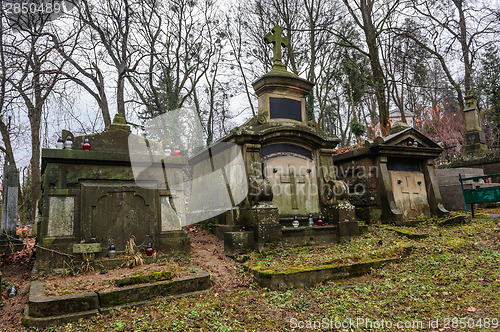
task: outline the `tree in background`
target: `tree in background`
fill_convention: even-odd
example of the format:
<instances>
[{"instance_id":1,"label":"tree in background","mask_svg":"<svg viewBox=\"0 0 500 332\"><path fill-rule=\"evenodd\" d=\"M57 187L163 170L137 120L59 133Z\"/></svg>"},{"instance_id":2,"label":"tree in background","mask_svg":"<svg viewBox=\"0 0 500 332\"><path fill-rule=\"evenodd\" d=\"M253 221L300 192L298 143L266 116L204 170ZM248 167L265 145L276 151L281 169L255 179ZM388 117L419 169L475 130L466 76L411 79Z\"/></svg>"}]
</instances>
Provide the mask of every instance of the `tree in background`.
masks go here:
<instances>
[{"instance_id":1,"label":"tree in background","mask_svg":"<svg viewBox=\"0 0 500 332\"><path fill-rule=\"evenodd\" d=\"M411 5L412 13L407 13L415 23L412 32L408 29L401 31L404 36L411 39L439 62L447 79L455 91L460 110L464 110L464 96L475 87L473 75L482 49L495 42L494 36L499 30L500 26L496 10L485 3L479 4L463 0L430 1L412 0ZM456 72L452 67L456 60L462 63L461 71ZM428 40L423 40L420 36L427 36ZM415 34L416 30L420 33Z\"/></svg>"},{"instance_id":2,"label":"tree in background","mask_svg":"<svg viewBox=\"0 0 500 332\"><path fill-rule=\"evenodd\" d=\"M490 45L486 50L481 61L482 66L479 75L479 89L483 92L484 100L483 104L485 107L486 120L491 130L492 138L496 146L500 141L500 56L498 46L494 45Z\"/></svg>"},{"instance_id":3,"label":"tree in background","mask_svg":"<svg viewBox=\"0 0 500 332\"><path fill-rule=\"evenodd\" d=\"M361 28L364 34L366 46L368 51L363 53L369 58L373 80L375 95L377 100L380 125L381 132L383 136L389 135L390 126L389 121L389 105L386 86L386 78L381 61L379 36L385 31L386 23L394 14L400 4L400 0L388 1L376 5L376 1L372 0L359 0L353 1L343 0L343 1L355 23Z\"/></svg>"}]
</instances>

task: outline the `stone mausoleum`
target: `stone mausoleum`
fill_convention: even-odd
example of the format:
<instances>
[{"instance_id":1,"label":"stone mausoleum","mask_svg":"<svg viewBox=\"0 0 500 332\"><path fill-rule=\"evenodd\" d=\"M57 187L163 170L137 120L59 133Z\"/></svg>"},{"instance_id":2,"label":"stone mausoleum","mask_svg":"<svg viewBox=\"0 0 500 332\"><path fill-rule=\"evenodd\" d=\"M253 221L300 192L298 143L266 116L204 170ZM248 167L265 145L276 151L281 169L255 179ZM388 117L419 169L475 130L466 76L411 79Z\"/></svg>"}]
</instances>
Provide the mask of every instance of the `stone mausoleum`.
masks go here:
<instances>
[{"instance_id":1,"label":"stone mausoleum","mask_svg":"<svg viewBox=\"0 0 500 332\"><path fill-rule=\"evenodd\" d=\"M365 141L365 145L345 153L334 155L333 160L336 167L337 177L347 183L349 187L349 199L356 207L356 212L359 219L367 221L402 222L409 219L415 219L419 216L441 216L449 213L443 206L435 171L434 159L441 154L442 148L437 144L417 130L399 121L391 129L390 135L385 137L378 137L372 142Z\"/></svg>"},{"instance_id":2,"label":"stone mausoleum","mask_svg":"<svg viewBox=\"0 0 500 332\"><path fill-rule=\"evenodd\" d=\"M258 115L252 118L243 125L232 130L230 134L214 144L210 149L215 156L222 149L217 147L230 143L239 146L242 152L248 184L248 194L242 202L212 220L214 231L220 238L224 238L227 251L231 253L235 248L250 247L260 250L266 249L271 242L282 241L284 245L330 244L358 235L359 229L355 216L354 207L349 203L346 183L336 180L331 153L340 140L320 130L316 122L307 120L305 98L312 89L314 84L287 71L281 60L281 46L288 43L287 37L282 37L280 27L276 26L270 34L266 35L265 40L274 44L274 63L271 71L254 82L253 87L258 97ZM207 175L211 170L206 165L202 152L188 161L193 166L195 178ZM313 214L314 222L321 215L326 225L308 227L308 214ZM292 220L296 215L300 222L300 227L292 227Z\"/></svg>"},{"instance_id":3,"label":"stone mausoleum","mask_svg":"<svg viewBox=\"0 0 500 332\"><path fill-rule=\"evenodd\" d=\"M157 251L172 255L189 255L190 243L173 208L173 199L183 200L183 187L177 184L175 190L157 184L164 183L163 170L152 170L148 176L149 186L140 186L136 183L131 165L129 150L129 143L135 140L140 143L144 143L143 137L132 134L122 115L116 115L113 122L104 132L91 135L75 137L69 131L63 131L63 138L73 142L72 147L67 146L63 149L42 149L42 194L39 205L41 216L40 221L36 226L38 243L42 248L37 248L36 259L36 269L43 270L64 267L64 263L70 256L77 257L88 252L99 258L107 255L110 245L114 243L117 252L124 251L128 240L132 237L139 248L145 248L148 242L152 242L153 248ZM165 156L161 165L182 179L182 169L187 163L187 156ZM163 151L161 144L148 140L148 145ZM82 150L84 139L88 139L91 147L89 151Z\"/></svg>"}]
</instances>

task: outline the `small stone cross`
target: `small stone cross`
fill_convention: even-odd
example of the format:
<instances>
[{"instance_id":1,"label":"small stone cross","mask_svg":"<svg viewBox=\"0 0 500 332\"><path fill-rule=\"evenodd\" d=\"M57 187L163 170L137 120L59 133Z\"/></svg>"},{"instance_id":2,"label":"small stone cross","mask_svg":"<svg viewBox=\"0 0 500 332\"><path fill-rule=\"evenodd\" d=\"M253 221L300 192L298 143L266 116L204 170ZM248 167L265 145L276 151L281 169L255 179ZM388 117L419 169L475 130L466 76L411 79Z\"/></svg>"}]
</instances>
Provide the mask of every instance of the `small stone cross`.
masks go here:
<instances>
[{"instance_id":1,"label":"small stone cross","mask_svg":"<svg viewBox=\"0 0 500 332\"><path fill-rule=\"evenodd\" d=\"M281 46L289 46L289 38L286 36L282 37L282 28L277 24L269 33L264 36L264 40L267 44L272 43L274 44L273 51L273 64L272 69L286 70L285 66L282 61Z\"/></svg>"}]
</instances>

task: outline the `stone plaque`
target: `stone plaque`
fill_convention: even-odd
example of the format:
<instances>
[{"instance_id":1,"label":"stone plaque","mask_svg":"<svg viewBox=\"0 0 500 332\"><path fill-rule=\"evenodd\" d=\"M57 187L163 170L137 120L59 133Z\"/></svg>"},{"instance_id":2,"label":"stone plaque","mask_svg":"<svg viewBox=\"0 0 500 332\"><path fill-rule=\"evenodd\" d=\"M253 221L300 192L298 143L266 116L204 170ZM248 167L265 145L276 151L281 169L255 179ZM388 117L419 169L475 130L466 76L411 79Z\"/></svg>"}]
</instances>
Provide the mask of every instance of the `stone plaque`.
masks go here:
<instances>
[{"instance_id":1,"label":"stone plaque","mask_svg":"<svg viewBox=\"0 0 500 332\"><path fill-rule=\"evenodd\" d=\"M406 218L414 218L421 214L426 216L430 216L430 209L427 194L424 176L422 173L398 171L389 171L395 201L396 205Z\"/></svg>"},{"instance_id":2,"label":"stone plaque","mask_svg":"<svg viewBox=\"0 0 500 332\"><path fill-rule=\"evenodd\" d=\"M74 197L59 197L55 196L50 198L49 203L49 218L48 223L47 236L54 237L68 237L73 236L74 226Z\"/></svg>"},{"instance_id":3,"label":"stone plaque","mask_svg":"<svg viewBox=\"0 0 500 332\"><path fill-rule=\"evenodd\" d=\"M273 204L278 207L280 215L286 215L291 216L296 215L319 214L320 212L316 171L316 166L314 162L308 159L292 156L279 156L270 158L265 161L264 170L265 177L269 180L273 191Z\"/></svg>"},{"instance_id":4,"label":"stone plaque","mask_svg":"<svg viewBox=\"0 0 500 332\"><path fill-rule=\"evenodd\" d=\"M172 207L170 203L170 200L168 196L161 196L161 231L163 232L177 230L181 230L181 219Z\"/></svg>"},{"instance_id":5,"label":"stone plaque","mask_svg":"<svg viewBox=\"0 0 500 332\"><path fill-rule=\"evenodd\" d=\"M91 243L87 244L73 244L73 253L81 253L85 254L101 252L102 251L100 243Z\"/></svg>"},{"instance_id":6,"label":"stone plaque","mask_svg":"<svg viewBox=\"0 0 500 332\"><path fill-rule=\"evenodd\" d=\"M276 98L270 97L270 118L273 119L279 118L296 120L302 122L302 111L301 102L297 100L285 98Z\"/></svg>"},{"instance_id":7,"label":"stone plaque","mask_svg":"<svg viewBox=\"0 0 500 332\"><path fill-rule=\"evenodd\" d=\"M84 203L82 207L81 216L82 239L88 242L92 240L108 245L112 243L116 246L116 250L124 250L126 245L130 238L134 238L137 245L145 244L150 241L155 241L156 234L155 230L157 223L154 212L155 190L142 188L129 184L120 185L87 183L83 185L83 199Z\"/></svg>"}]
</instances>

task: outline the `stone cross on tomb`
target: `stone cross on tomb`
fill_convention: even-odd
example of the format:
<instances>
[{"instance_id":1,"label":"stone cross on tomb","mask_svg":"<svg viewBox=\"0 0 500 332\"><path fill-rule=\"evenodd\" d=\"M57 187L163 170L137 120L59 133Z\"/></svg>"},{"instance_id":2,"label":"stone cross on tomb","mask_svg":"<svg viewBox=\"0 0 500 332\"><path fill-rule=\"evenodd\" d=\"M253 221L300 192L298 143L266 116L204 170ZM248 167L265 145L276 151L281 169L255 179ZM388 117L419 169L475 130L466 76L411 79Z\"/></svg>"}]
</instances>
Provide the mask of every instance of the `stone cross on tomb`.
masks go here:
<instances>
[{"instance_id":1,"label":"stone cross on tomb","mask_svg":"<svg viewBox=\"0 0 500 332\"><path fill-rule=\"evenodd\" d=\"M286 36L282 37L282 28L277 24L269 33L264 36L264 40L267 44L272 43L274 44L273 51L273 64L272 69L282 70L286 70L285 66L282 61L281 46L289 46L289 38Z\"/></svg>"},{"instance_id":2,"label":"stone cross on tomb","mask_svg":"<svg viewBox=\"0 0 500 332\"><path fill-rule=\"evenodd\" d=\"M417 210L419 207L417 202L420 202L415 198L419 198L422 193L420 189L414 184L415 180L414 178L409 176L405 176L402 184L401 193L404 194L407 198L407 202L409 202L409 207L413 210ZM422 183L418 184L418 181L417 184L419 187Z\"/></svg>"},{"instance_id":3,"label":"stone cross on tomb","mask_svg":"<svg viewBox=\"0 0 500 332\"><path fill-rule=\"evenodd\" d=\"M280 182L283 184L290 184L291 205L292 209L298 209L297 185L299 183L305 183L305 177L302 175L295 175L295 167L292 165L288 165L288 174L282 174L280 177Z\"/></svg>"}]
</instances>

